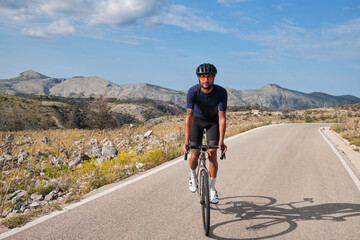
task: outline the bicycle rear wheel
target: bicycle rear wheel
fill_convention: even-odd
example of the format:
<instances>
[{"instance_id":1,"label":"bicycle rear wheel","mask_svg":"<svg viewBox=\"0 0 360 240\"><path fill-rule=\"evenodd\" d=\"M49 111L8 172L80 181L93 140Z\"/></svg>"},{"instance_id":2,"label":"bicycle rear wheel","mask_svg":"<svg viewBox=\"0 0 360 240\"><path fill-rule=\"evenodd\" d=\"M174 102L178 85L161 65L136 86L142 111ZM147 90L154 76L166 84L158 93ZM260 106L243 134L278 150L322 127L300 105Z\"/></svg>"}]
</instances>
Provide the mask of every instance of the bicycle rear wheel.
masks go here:
<instances>
[{"instance_id":1,"label":"bicycle rear wheel","mask_svg":"<svg viewBox=\"0 0 360 240\"><path fill-rule=\"evenodd\" d=\"M202 217L203 229L204 234L208 237L210 226L210 209L209 184L208 175L205 169L200 170L200 200Z\"/></svg>"}]
</instances>

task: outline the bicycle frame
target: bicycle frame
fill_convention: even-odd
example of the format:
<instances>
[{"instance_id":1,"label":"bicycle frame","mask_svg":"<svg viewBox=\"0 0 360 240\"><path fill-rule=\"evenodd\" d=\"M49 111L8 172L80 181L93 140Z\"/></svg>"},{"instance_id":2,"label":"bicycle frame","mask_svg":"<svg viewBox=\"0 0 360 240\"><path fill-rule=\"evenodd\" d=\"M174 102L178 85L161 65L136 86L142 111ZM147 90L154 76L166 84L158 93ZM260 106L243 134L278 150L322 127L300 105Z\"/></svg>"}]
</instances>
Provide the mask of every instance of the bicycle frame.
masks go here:
<instances>
[{"instance_id":1,"label":"bicycle frame","mask_svg":"<svg viewBox=\"0 0 360 240\"><path fill-rule=\"evenodd\" d=\"M204 169L208 177L206 178L209 179L210 179L210 175L208 170L206 166L206 158L208 147L209 146L201 146L201 150L199 158L199 163L197 169L197 182L200 183L200 171ZM202 205L204 203L201 203L200 195L200 191L197 191L199 200Z\"/></svg>"}]
</instances>

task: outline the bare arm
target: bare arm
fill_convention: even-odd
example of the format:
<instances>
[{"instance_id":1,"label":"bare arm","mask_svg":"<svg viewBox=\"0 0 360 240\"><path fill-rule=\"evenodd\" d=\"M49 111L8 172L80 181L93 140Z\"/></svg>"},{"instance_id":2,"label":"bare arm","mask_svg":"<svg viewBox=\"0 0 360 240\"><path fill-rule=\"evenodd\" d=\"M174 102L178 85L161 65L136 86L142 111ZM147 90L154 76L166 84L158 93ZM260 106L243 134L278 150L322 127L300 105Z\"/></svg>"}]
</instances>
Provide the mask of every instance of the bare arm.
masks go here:
<instances>
[{"instance_id":1,"label":"bare arm","mask_svg":"<svg viewBox=\"0 0 360 240\"><path fill-rule=\"evenodd\" d=\"M219 141L219 148L220 146L224 141L226 129L226 112L224 111L219 111L219 134L220 132ZM224 152L225 152L227 148L225 144L225 148Z\"/></svg>"},{"instance_id":2,"label":"bare arm","mask_svg":"<svg viewBox=\"0 0 360 240\"><path fill-rule=\"evenodd\" d=\"M219 128L220 134L219 141L221 144L224 140L226 129L226 112L222 111L219 111Z\"/></svg>"},{"instance_id":3,"label":"bare arm","mask_svg":"<svg viewBox=\"0 0 360 240\"><path fill-rule=\"evenodd\" d=\"M194 109L187 109L187 115L185 121L185 135L183 149L184 154L186 152L186 148L185 146L190 140L191 131L194 117Z\"/></svg>"}]
</instances>

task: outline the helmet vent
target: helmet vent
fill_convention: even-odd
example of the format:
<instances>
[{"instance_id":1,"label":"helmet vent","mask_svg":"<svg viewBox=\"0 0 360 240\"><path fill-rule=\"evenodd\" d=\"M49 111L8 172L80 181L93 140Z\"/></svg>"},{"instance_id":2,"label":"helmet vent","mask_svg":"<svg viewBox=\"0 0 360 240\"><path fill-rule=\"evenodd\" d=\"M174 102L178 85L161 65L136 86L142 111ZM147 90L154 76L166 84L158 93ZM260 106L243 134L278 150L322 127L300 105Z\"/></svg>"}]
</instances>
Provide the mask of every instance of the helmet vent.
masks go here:
<instances>
[{"instance_id":1,"label":"helmet vent","mask_svg":"<svg viewBox=\"0 0 360 240\"><path fill-rule=\"evenodd\" d=\"M208 63L204 63L204 64L199 65L197 69L196 68L196 73L197 75L206 74L211 74L215 76L217 74L217 70L215 66L211 64Z\"/></svg>"}]
</instances>

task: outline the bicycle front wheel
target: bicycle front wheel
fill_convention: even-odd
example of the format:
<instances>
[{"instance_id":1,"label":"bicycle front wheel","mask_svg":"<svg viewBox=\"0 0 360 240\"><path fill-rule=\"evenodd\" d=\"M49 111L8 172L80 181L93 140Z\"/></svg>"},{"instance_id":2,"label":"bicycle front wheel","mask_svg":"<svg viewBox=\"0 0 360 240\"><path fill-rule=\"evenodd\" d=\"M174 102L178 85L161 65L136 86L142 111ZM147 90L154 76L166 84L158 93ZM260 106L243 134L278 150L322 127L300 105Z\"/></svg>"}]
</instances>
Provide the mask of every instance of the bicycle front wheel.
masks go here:
<instances>
[{"instance_id":1,"label":"bicycle front wheel","mask_svg":"<svg viewBox=\"0 0 360 240\"><path fill-rule=\"evenodd\" d=\"M208 172L204 169L203 168L200 172L200 200L202 217L203 229L204 234L208 237L210 226L210 202L209 191L210 193L209 187Z\"/></svg>"}]
</instances>

